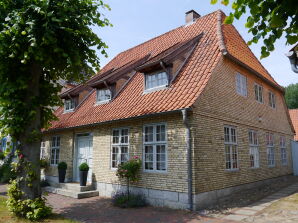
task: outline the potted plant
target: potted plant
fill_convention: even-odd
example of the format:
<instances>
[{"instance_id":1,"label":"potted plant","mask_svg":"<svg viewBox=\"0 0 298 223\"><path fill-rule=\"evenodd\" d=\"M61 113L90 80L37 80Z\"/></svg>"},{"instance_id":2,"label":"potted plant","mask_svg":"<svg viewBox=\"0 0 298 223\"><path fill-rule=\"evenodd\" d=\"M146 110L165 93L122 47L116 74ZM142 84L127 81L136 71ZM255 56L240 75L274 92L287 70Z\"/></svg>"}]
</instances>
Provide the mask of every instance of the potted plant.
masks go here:
<instances>
[{"instance_id":1,"label":"potted plant","mask_svg":"<svg viewBox=\"0 0 298 223\"><path fill-rule=\"evenodd\" d=\"M67 166L68 165L64 162L60 162L58 165L59 182L60 183L64 183L65 179L66 172Z\"/></svg>"},{"instance_id":2,"label":"potted plant","mask_svg":"<svg viewBox=\"0 0 298 223\"><path fill-rule=\"evenodd\" d=\"M79 166L80 174L80 186L86 186L88 173L89 169L89 167L87 163L83 163Z\"/></svg>"}]
</instances>

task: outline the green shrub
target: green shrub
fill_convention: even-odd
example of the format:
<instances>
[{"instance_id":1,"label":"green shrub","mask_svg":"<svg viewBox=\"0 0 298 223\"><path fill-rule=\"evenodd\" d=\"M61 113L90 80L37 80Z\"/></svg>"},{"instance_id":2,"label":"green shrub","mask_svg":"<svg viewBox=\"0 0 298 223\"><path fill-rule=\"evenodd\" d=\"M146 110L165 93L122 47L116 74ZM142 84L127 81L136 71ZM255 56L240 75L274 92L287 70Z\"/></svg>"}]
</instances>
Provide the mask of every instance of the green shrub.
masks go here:
<instances>
[{"instance_id":1,"label":"green shrub","mask_svg":"<svg viewBox=\"0 0 298 223\"><path fill-rule=\"evenodd\" d=\"M87 163L83 163L79 166L79 170L82 171L89 171L89 167Z\"/></svg>"},{"instance_id":2,"label":"green shrub","mask_svg":"<svg viewBox=\"0 0 298 223\"><path fill-rule=\"evenodd\" d=\"M114 195L112 199L113 205L118 207L125 208L143 207L147 205L147 203L144 195L140 194L129 194L129 196L128 197L126 193L121 192Z\"/></svg>"},{"instance_id":3,"label":"green shrub","mask_svg":"<svg viewBox=\"0 0 298 223\"><path fill-rule=\"evenodd\" d=\"M58 167L58 169L61 169L66 170L67 169L67 165L66 162L59 162Z\"/></svg>"},{"instance_id":4,"label":"green shrub","mask_svg":"<svg viewBox=\"0 0 298 223\"><path fill-rule=\"evenodd\" d=\"M4 160L5 159L5 155L3 151L0 150L0 160Z\"/></svg>"},{"instance_id":5,"label":"green shrub","mask_svg":"<svg viewBox=\"0 0 298 223\"><path fill-rule=\"evenodd\" d=\"M45 159L41 159L40 162L40 168L42 169L46 169L48 166L48 161ZM67 164L66 167L67 169Z\"/></svg>"},{"instance_id":6,"label":"green shrub","mask_svg":"<svg viewBox=\"0 0 298 223\"><path fill-rule=\"evenodd\" d=\"M15 214L16 216L25 218L32 221L36 221L40 219L44 218L48 216L52 213L52 209L50 207L46 206L46 202L45 198L26 199L26 200L21 199L23 195L23 192L18 189L18 184L16 180L12 180L10 185L8 189L8 193L9 197L7 201L7 205L9 210Z\"/></svg>"},{"instance_id":7,"label":"green shrub","mask_svg":"<svg viewBox=\"0 0 298 223\"><path fill-rule=\"evenodd\" d=\"M7 183L11 180L16 178L15 172L13 170L10 162L6 162L1 166L0 167L0 183Z\"/></svg>"}]
</instances>

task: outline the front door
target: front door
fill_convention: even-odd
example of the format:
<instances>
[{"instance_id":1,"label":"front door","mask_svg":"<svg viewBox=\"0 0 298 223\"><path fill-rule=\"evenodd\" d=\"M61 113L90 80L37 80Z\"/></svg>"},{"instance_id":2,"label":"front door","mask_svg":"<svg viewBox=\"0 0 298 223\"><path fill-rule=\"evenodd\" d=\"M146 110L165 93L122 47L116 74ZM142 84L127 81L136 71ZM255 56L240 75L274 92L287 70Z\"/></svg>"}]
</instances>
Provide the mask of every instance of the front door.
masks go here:
<instances>
[{"instance_id":1,"label":"front door","mask_svg":"<svg viewBox=\"0 0 298 223\"><path fill-rule=\"evenodd\" d=\"M78 182L80 181L79 174L79 165L85 162L88 164L89 168L88 177L87 182L91 183L92 181L92 156L93 152L92 137L90 134L83 134L77 136L76 156L75 164L76 162L75 169L75 181Z\"/></svg>"}]
</instances>

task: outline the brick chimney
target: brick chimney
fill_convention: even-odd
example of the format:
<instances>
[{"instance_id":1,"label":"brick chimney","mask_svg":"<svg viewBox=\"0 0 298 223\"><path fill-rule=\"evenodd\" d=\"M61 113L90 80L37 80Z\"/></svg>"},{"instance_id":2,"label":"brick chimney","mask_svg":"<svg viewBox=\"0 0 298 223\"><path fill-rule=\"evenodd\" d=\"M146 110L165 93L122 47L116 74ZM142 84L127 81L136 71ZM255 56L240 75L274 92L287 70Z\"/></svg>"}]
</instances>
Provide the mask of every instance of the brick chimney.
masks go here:
<instances>
[{"instance_id":1,"label":"brick chimney","mask_svg":"<svg viewBox=\"0 0 298 223\"><path fill-rule=\"evenodd\" d=\"M195 10L191 10L185 13L186 14L185 19L186 24L192 23L193 22L198 18L200 17L200 13L199 15Z\"/></svg>"}]
</instances>

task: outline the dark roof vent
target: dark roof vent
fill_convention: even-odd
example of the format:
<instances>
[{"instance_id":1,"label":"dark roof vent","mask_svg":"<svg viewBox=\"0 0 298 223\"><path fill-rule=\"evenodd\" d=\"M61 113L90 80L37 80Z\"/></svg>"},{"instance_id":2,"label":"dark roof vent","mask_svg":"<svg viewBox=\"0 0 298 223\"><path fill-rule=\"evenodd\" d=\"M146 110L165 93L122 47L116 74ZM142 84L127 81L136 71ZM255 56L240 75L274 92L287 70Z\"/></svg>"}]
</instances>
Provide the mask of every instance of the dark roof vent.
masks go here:
<instances>
[{"instance_id":1,"label":"dark roof vent","mask_svg":"<svg viewBox=\"0 0 298 223\"><path fill-rule=\"evenodd\" d=\"M191 10L185 13L186 14L185 19L186 24L192 23L193 22L200 17L200 13L199 15L195 10Z\"/></svg>"}]
</instances>

